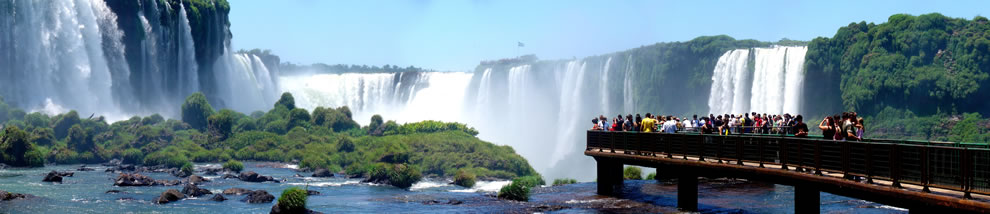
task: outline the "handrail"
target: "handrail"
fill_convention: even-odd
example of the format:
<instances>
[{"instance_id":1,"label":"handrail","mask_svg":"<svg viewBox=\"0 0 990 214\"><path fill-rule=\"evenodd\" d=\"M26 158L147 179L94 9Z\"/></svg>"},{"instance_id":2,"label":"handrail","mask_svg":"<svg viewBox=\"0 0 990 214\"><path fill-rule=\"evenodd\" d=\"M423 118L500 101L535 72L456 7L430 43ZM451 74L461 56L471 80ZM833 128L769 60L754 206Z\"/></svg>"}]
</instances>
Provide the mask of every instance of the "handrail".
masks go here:
<instances>
[{"instance_id":1,"label":"handrail","mask_svg":"<svg viewBox=\"0 0 990 214\"><path fill-rule=\"evenodd\" d=\"M759 163L761 168L767 163L776 163L783 169L797 167L809 169L820 175L824 172L843 174L845 178L864 178L871 183L875 180L889 180L896 187L902 184L912 184L922 186L924 191L929 191L929 186L963 192L968 199L971 193L990 195L990 150L986 147L969 147L958 144L930 143L916 144L897 141L867 139L863 141L837 141L828 139L773 135L721 135L694 133L622 132L588 131L587 151L594 149L634 155L649 155L659 157L687 159L688 156L714 161L740 164L744 162Z\"/></svg>"}]
</instances>

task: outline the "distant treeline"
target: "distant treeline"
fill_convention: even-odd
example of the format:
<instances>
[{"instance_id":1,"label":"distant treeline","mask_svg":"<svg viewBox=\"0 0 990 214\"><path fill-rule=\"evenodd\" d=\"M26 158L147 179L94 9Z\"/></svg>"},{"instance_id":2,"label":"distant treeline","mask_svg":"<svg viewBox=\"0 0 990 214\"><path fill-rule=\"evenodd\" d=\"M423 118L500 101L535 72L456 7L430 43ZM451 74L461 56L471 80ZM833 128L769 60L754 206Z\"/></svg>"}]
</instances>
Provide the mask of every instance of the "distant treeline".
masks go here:
<instances>
[{"instance_id":1,"label":"distant treeline","mask_svg":"<svg viewBox=\"0 0 990 214\"><path fill-rule=\"evenodd\" d=\"M356 65L338 64L332 65L321 63L317 63L309 65L301 65L288 62L280 64L280 69L283 74L289 74L322 73L338 74L341 73L391 73L414 72L434 72L438 70L426 69L413 66L402 67L395 65L391 65L387 64L380 67L375 65Z\"/></svg>"}]
</instances>

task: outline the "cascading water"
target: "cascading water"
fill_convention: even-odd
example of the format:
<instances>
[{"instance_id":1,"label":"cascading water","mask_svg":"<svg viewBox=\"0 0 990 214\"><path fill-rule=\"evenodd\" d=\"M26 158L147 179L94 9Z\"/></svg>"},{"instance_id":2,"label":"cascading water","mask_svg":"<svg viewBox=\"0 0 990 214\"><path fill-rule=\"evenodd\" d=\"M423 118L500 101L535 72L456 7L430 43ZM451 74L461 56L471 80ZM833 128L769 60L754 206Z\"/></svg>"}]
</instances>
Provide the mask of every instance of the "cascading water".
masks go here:
<instances>
[{"instance_id":1,"label":"cascading water","mask_svg":"<svg viewBox=\"0 0 990 214\"><path fill-rule=\"evenodd\" d=\"M731 113L746 111L749 105L747 84L742 84L749 80L747 69L749 49L740 49L738 50L731 50L722 55L718 60L712 78L713 82L710 97L708 104L712 113Z\"/></svg>"},{"instance_id":2,"label":"cascading water","mask_svg":"<svg viewBox=\"0 0 990 214\"><path fill-rule=\"evenodd\" d=\"M4 85L2 94L6 101L30 109L41 109L49 98L53 104L76 108L83 114L116 112L118 108L114 96L115 81L121 81L129 75L120 42L120 32L116 30L116 17L107 7L103 1L14 1L0 4L0 11L6 11L3 29L9 33L0 44L9 44L0 50L6 56L3 79L0 79L0 84Z\"/></svg>"},{"instance_id":3,"label":"cascading water","mask_svg":"<svg viewBox=\"0 0 990 214\"><path fill-rule=\"evenodd\" d=\"M610 104L609 99L609 86L608 88L609 83L608 79L609 75L609 69L612 61L612 57L608 57L601 71L601 75L599 85L600 89L599 90L601 98L601 107L603 112L607 114L611 114L609 107Z\"/></svg>"},{"instance_id":4,"label":"cascading water","mask_svg":"<svg viewBox=\"0 0 990 214\"><path fill-rule=\"evenodd\" d=\"M200 19L200 26L206 25L211 32L195 32L191 18L186 15L186 6L179 1L137 0L131 3L97 0L68 0L64 1L3 1L0 5L0 29L6 29L0 35L0 77L0 94L7 103L21 108L50 113L54 110L78 110L82 115L95 114L110 116L110 120L124 119L135 114L160 113L168 117L178 117L178 105L191 93L202 90L204 85L219 85L225 93L206 91L208 97L225 103L214 103L214 107L228 107L241 111L266 109L277 98L278 86L272 79L278 72L269 70L257 56L234 56L229 45L229 30L225 24L225 14L205 14L216 11L200 10L201 18L211 16L218 20L212 22ZM201 80L203 63L224 69L206 70L216 76L225 76L234 79L213 79ZM215 49L201 48L205 53L217 53L215 58L200 59L197 55L199 47L218 47ZM194 35L209 35L217 38L204 41L212 44L195 44ZM231 90L234 85L255 86L250 89ZM218 44L225 38L223 50ZM115 12L122 12L120 19Z\"/></svg>"},{"instance_id":5,"label":"cascading water","mask_svg":"<svg viewBox=\"0 0 990 214\"><path fill-rule=\"evenodd\" d=\"M558 124L584 124L580 118L586 118L575 115L583 115L582 110L584 106L582 99L584 96L582 91L586 83L584 83L586 69L586 63L581 61L571 61L566 64L566 69L558 70L557 75L563 79L560 95L560 109L558 117ZM565 158L570 152L575 145L578 137L583 136L578 133L579 127L567 125L558 134L558 142L556 142L551 158L550 165L554 165Z\"/></svg>"},{"instance_id":6,"label":"cascading water","mask_svg":"<svg viewBox=\"0 0 990 214\"><path fill-rule=\"evenodd\" d=\"M712 77L711 95L709 99L709 110L714 113L735 113L752 112L778 114L787 113L799 113L800 95L804 77L803 65L807 47L796 47L776 46L771 48L753 48L752 55L754 72L748 69L750 54L747 49L731 50L723 54L719 59Z\"/></svg>"},{"instance_id":7,"label":"cascading water","mask_svg":"<svg viewBox=\"0 0 990 214\"><path fill-rule=\"evenodd\" d=\"M193 39L185 7L184 5L180 3L181 10L179 12L179 30L181 34L181 38L178 42L180 47L177 58L178 78L177 97L184 97L195 92L199 91L199 81Z\"/></svg>"}]
</instances>

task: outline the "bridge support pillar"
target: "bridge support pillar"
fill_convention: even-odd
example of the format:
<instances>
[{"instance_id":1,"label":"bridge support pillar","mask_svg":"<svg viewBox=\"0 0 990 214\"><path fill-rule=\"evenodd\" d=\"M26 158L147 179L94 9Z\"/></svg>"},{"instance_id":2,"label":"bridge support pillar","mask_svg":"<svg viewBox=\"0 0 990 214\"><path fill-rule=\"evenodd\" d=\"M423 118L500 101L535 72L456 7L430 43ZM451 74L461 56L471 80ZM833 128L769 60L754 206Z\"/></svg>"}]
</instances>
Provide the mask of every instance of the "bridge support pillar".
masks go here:
<instances>
[{"instance_id":1,"label":"bridge support pillar","mask_svg":"<svg viewBox=\"0 0 990 214\"><path fill-rule=\"evenodd\" d=\"M690 170L681 170L678 175L677 198L677 207L683 210L688 211L697 211L698 207L698 175Z\"/></svg>"},{"instance_id":2,"label":"bridge support pillar","mask_svg":"<svg viewBox=\"0 0 990 214\"><path fill-rule=\"evenodd\" d=\"M814 186L805 184L807 185L796 185L794 192L795 213L820 213L820 190Z\"/></svg>"},{"instance_id":3,"label":"bridge support pillar","mask_svg":"<svg viewBox=\"0 0 990 214\"><path fill-rule=\"evenodd\" d=\"M605 158L595 158L597 163L597 177L598 193L599 195L616 196L621 192L623 185L623 165L617 161Z\"/></svg>"}]
</instances>

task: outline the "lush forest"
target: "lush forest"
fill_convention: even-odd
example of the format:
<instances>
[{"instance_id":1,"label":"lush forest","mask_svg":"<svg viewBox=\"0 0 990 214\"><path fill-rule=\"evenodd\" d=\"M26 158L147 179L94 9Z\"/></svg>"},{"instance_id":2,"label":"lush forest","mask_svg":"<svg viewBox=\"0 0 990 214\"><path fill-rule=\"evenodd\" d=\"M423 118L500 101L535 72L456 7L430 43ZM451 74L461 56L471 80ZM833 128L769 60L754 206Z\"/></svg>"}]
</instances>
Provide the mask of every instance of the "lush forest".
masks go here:
<instances>
[{"instance_id":1,"label":"lush forest","mask_svg":"<svg viewBox=\"0 0 990 214\"><path fill-rule=\"evenodd\" d=\"M393 177L414 174L417 181L421 175L454 176L459 170L472 173L480 178L500 178L504 179L537 174L526 161L509 146L499 146L482 141L476 137L478 131L463 124L433 121L399 124L376 115L370 119L369 125L362 127L353 120L351 112L347 107L329 108L319 107L311 111L296 107L292 95L286 92L269 112L254 112L248 115L225 109L216 111L202 93L195 93L187 98L181 107L181 120L166 119L158 114L109 123L103 117L81 116L75 111L53 116L37 113L29 113L0 102L0 122L5 130L0 134L2 163L14 166L39 166L48 164L100 163L117 158L128 164L159 165L178 168L190 162L220 162L235 160L298 162L301 168L324 169L356 176L373 177L379 174ZM389 169L394 169L403 173L394 173Z\"/></svg>"},{"instance_id":2,"label":"lush forest","mask_svg":"<svg viewBox=\"0 0 990 214\"><path fill-rule=\"evenodd\" d=\"M990 142L990 123L981 116L990 112L990 89L988 79L990 68L990 25L985 17L977 16L971 20L960 18L951 18L935 13L916 16L900 14L890 16L886 23L877 24L863 22L853 23L839 29L832 38L817 38L809 43L806 65L806 92L807 114L820 115L844 111L856 111L870 119L866 123L872 137L899 138L977 142Z\"/></svg>"}]
</instances>

